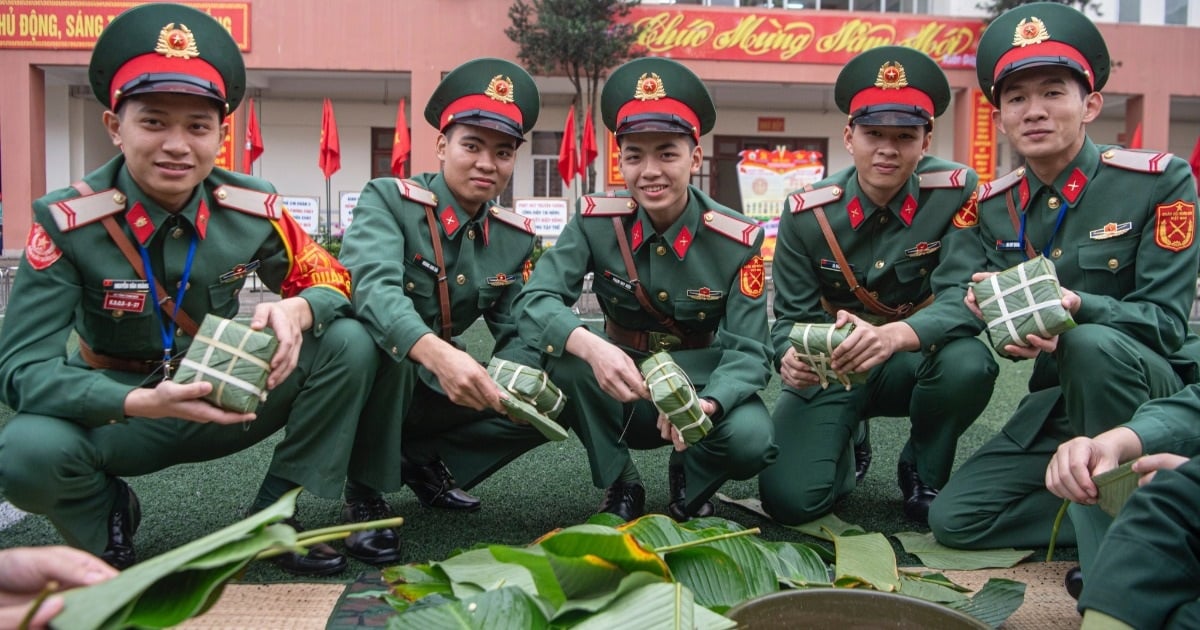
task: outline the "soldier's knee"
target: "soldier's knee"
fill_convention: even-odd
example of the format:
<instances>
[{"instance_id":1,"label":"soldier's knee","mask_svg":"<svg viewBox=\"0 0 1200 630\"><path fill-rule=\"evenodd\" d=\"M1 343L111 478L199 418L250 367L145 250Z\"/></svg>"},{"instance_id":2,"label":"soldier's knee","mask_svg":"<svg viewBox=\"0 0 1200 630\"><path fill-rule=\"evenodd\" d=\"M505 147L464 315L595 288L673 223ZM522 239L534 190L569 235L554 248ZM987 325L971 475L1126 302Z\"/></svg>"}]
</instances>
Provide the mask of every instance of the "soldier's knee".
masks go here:
<instances>
[{"instance_id":1,"label":"soldier's knee","mask_svg":"<svg viewBox=\"0 0 1200 630\"><path fill-rule=\"evenodd\" d=\"M763 508L775 521L788 526L800 525L817 519L832 511L837 496L833 484L824 484L800 488L793 477L789 483L776 483L760 479L760 496Z\"/></svg>"},{"instance_id":2,"label":"soldier's knee","mask_svg":"<svg viewBox=\"0 0 1200 630\"><path fill-rule=\"evenodd\" d=\"M968 549L973 548L977 545L981 535L987 529L987 523L977 515L971 515L957 509L953 503L942 500L940 496L930 504L928 516L928 525L936 540L947 547Z\"/></svg>"},{"instance_id":3,"label":"soldier's knee","mask_svg":"<svg viewBox=\"0 0 1200 630\"><path fill-rule=\"evenodd\" d=\"M1097 324L1082 324L1060 335L1055 355L1061 369L1064 364L1074 364L1085 366L1090 370L1101 369L1114 364L1140 360L1124 338L1124 334L1110 327Z\"/></svg>"},{"instance_id":4,"label":"soldier's knee","mask_svg":"<svg viewBox=\"0 0 1200 630\"><path fill-rule=\"evenodd\" d=\"M986 345L976 338L963 338L952 341L939 351L935 361L931 362L936 376L942 379L951 379L957 387L974 391L990 390L999 374L999 367L992 352ZM924 379L931 375L922 375Z\"/></svg>"},{"instance_id":5,"label":"soldier's knee","mask_svg":"<svg viewBox=\"0 0 1200 630\"><path fill-rule=\"evenodd\" d=\"M775 462L779 447L775 444L773 426L768 416L764 413L756 421L739 423L738 430L728 440L729 447L726 453L726 467L730 478L739 480L748 479L758 474L769 465Z\"/></svg>"},{"instance_id":6,"label":"soldier's knee","mask_svg":"<svg viewBox=\"0 0 1200 630\"><path fill-rule=\"evenodd\" d=\"M8 502L25 511L45 514L58 498L56 490L60 485L56 480L62 479L71 468L84 459L86 432L82 427L60 419L41 416L18 415L14 417L0 434L0 492Z\"/></svg>"}]
</instances>

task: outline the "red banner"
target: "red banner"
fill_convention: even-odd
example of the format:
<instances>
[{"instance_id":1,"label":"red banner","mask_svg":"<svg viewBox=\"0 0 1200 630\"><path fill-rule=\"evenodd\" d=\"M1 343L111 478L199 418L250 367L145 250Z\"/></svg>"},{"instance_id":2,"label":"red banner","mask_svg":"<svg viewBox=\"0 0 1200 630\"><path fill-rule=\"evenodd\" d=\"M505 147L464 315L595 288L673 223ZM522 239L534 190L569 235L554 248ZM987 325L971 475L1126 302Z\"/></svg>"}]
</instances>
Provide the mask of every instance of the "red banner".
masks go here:
<instances>
[{"instance_id":1,"label":"red banner","mask_svg":"<svg viewBox=\"0 0 1200 630\"><path fill-rule=\"evenodd\" d=\"M0 12L0 48L63 49L91 49L104 27L124 10L144 3L130 0L6 0L7 10ZM212 16L229 31L243 52L250 51L250 2L202 2L183 2Z\"/></svg>"},{"instance_id":2,"label":"red banner","mask_svg":"<svg viewBox=\"0 0 1200 630\"><path fill-rule=\"evenodd\" d=\"M992 117L993 107L980 89L970 89L972 102L970 137L970 166L978 173L981 183L990 182L994 177L996 166L996 132Z\"/></svg>"},{"instance_id":3,"label":"red banner","mask_svg":"<svg viewBox=\"0 0 1200 630\"><path fill-rule=\"evenodd\" d=\"M620 163L620 151L615 136L610 130L606 132L607 141L606 144L607 149L606 154L606 181L608 189L624 189L626 185L619 167Z\"/></svg>"},{"instance_id":4,"label":"red banner","mask_svg":"<svg viewBox=\"0 0 1200 630\"><path fill-rule=\"evenodd\" d=\"M236 113L230 113L225 117L225 121L228 125L228 130L222 139L218 153L215 160L215 166L226 169L231 171L235 169L234 160L236 145L235 146Z\"/></svg>"},{"instance_id":5,"label":"red banner","mask_svg":"<svg viewBox=\"0 0 1200 630\"><path fill-rule=\"evenodd\" d=\"M896 14L881 14L877 17L836 11L737 10L669 9L641 6L633 8L625 21L633 23L638 33L638 44L651 54L681 59L691 59L836 64L843 64L862 51L885 45L909 46L927 53L945 69L974 68L978 42L985 25L981 19L932 19L928 16L908 16Z\"/></svg>"}]
</instances>

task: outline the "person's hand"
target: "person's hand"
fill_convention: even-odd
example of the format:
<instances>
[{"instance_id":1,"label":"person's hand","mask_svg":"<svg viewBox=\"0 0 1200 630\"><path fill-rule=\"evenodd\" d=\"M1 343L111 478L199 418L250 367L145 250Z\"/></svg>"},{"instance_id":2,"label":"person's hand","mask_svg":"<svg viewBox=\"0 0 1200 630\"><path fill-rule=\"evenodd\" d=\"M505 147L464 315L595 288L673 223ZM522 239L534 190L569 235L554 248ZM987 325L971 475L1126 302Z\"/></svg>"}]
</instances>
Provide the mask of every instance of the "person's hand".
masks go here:
<instances>
[{"instance_id":1,"label":"person's hand","mask_svg":"<svg viewBox=\"0 0 1200 630\"><path fill-rule=\"evenodd\" d=\"M1160 453L1143 457L1134 462L1132 466L1133 471L1139 474L1138 486L1143 486L1150 482L1154 477L1158 470L1169 469L1174 469L1187 462L1190 458L1170 453Z\"/></svg>"},{"instance_id":2,"label":"person's hand","mask_svg":"<svg viewBox=\"0 0 1200 630\"><path fill-rule=\"evenodd\" d=\"M905 345L907 339L902 339L903 336L911 337L911 343L917 344L916 335L908 325L900 322L879 326L875 326L848 311L839 310L834 325L839 327L851 323L855 326L854 330L831 354L831 367L840 374L864 373L887 360Z\"/></svg>"},{"instance_id":3,"label":"person's hand","mask_svg":"<svg viewBox=\"0 0 1200 630\"><path fill-rule=\"evenodd\" d=\"M506 396L484 368L470 355L432 334L426 334L416 341L408 355L432 372L449 399L455 404L477 410L491 409L501 414L507 414L500 399Z\"/></svg>"},{"instance_id":4,"label":"person's hand","mask_svg":"<svg viewBox=\"0 0 1200 630\"><path fill-rule=\"evenodd\" d=\"M0 550L0 628L15 628L26 616L33 602L53 582L53 592L99 583L118 574L117 570L87 552L63 546L44 547L19 547ZM30 628L44 628L64 608L61 596L51 596L42 602L30 623Z\"/></svg>"},{"instance_id":5,"label":"person's hand","mask_svg":"<svg viewBox=\"0 0 1200 630\"><path fill-rule=\"evenodd\" d=\"M1117 467L1120 462L1120 450L1113 444L1102 440L1085 437L1077 437L1061 444L1048 464L1045 476L1046 487L1054 495L1078 503L1088 505L1096 503L1098 492L1092 480L1094 476Z\"/></svg>"},{"instance_id":6,"label":"person's hand","mask_svg":"<svg viewBox=\"0 0 1200 630\"><path fill-rule=\"evenodd\" d=\"M170 381L159 382L154 388L137 388L127 393L124 404L124 412L127 417L160 418L177 418L198 423L233 424L250 421L256 418L255 413L239 413L222 409L202 399L211 392L213 385L207 382L181 383Z\"/></svg>"},{"instance_id":7,"label":"person's hand","mask_svg":"<svg viewBox=\"0 0 1200 630\"><path fill-rule=\"evenodd\" d=\"M270 372L267 382L268 390L277 386L289 376L298 363L303 336L303 332L311 328L313 317L311 308L306 299L294 297L274 302L260 303L256 308L249 327L254 330L262 330L269 326L273 331L279 343L278 348L270 364Z\"/></svg>"},{"instance_id":8,"label":"person's hand","mask_svg":"<svg viewBox=\"0 0 1200 630\"><path fill-rule=\"evenodd\" d=\"M1044 352L1052 354L1056 350L1059 338L1058 334L1048 338L1044 338L1034 334L1030 334L1025 337L1029 346L1022 346L1014 344L1005 345L1003 349L1004 353L1013 357L1027 359L1031 359L1036 358L1038 354Z\"/></svg>"},{"instance_id":9,"label":"person's hand","mask_svg":"<svg viewBox=\"0 0 1200 630\"><path fill-rule=\"evenodd\" d=\"M980 319L985 319L980 308L979 308L977 299L973 292L973 288L969 287L964 298L964 303L973 314ZM979 272L972 274L971 279L972 283L979 283L997 274L994 272Z\"/></svg>"},{"instance_id":10,"label":"person's hand","mask_svg":"<svg viewBox=\"0 0 1200 630\"><path fill-rule=\"evenodd\" d=\"M657 418L657 426L664 441L672 442L675 451L681 452L687 449L688 445L681 431L675 427L666 414L660 412ZM699 401L701 411L711 418L717 413L717 403L702 397Z\"/></svg>"},{"instance_id":11,"label":"person's hand","mask_svg":"<svg viewBox=\"0 0 1200 630\"><path fill-rule=\"evenodd\" d=\"M789 347L782 358L779 371L783 384L798 389L820 384L819 377L808 364L803 361L793 347Z\"/></svg>"},{"instance_id":12,"label":"person's hand","mask_svg":"<svg viewBox=\"0 0 1200 630\"><path fill-rule=\"evenodd\" d=\"M631 402L641 399L649 400L650 394L643 377L631 358L623 351L615 345L582 327L574 329L567 340L566 350L588 363L591 367L601 389L610 396L621 402Z\"/></svg>"}]
</instances>

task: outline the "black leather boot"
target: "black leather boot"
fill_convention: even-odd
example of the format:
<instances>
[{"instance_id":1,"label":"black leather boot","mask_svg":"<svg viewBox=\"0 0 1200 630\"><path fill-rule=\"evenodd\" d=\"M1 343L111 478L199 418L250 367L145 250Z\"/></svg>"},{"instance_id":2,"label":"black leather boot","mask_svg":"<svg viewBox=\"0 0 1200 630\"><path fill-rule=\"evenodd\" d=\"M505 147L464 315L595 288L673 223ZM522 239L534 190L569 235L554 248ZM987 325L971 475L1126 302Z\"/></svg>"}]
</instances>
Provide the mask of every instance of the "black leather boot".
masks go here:
<instances>
[{"instance_id":1,"label":"black leather boot","mask_svg":"<svg viewBox=\"0 0 1200 630\"><path fill-rule=\"evenodd\" d=\"M918 475L915 465L902 461L898 464L898 483L904 497L904 504L903 509L905 516L911 520L927 525L928 521L929 506L936 497L939 491L935 488L924 483Z\"/></svg>"},{"instance_id":2,"label":"black leather boot","mask_svg":"<svg viewBox=\"0 0 1200 630\"><path fill-rule=\"evenodd\" d=\"M690 514L685 510L686 498L686 475L683 465L669 465L669 492L670 500L668 506L668 515L678 522L685 522L694 517L705 517L712 516L715 512L715 507L711 501L705 501L694 514Z\"/></svg>"},{"instance_id":3,"label":"black leather boot","mask_svg":"<svg viewBox=\"0 0 1200 630\"><path fill-rule=\"evenodd\" d=\"M396 531L391 528L356 531L345 538L345 548L348 555L372 565L385 565L397 563L400 557L401 541ZM390 518L395 515L386 500L381 495L367 499L347 502L343 506L342 517L344 523L359 523Z\"/></svg>"},{"instance_id":4,"label":"black leather boot","mask_svg":"<svg viewBox=\"0 0 1200 630\"><path fill-rule=\"evenodd\" d=\"M444 462L439 458L424 464L414 464L402 458L402 478L424 506L453 510L474 511L481 507L480 500L457 487L455 480Z\"/></svg>"},{"instance_id":5,"label":"black leather boot","mask_svg":"<svg viewBox=\"0 0 1200 630\"><path fill-rule=\"evenodd\" d=\"M327 544L319 543L308 548L306 554L290 552L273 557L269 561L275 564L284 571L297 576L325 576L340 573L346 569L348 563L345 557ZM289 525L299 533L304 529L293 516L281 522Z\"/></svg>"},{"instance_id":6,"label":"black leather boot","mask_svg":"<svg viewBox=\"0 0 1200 630\"><path fill-rule=\"evenodd\" d=\"M141 519L140 502L130 486L121 479L115 478L118 488L117 498L108 519L108 540L105 550L98 556L104 561L118 570L124 570L137 562L133 540Z\"/></svg>"},{"instance_id":7,"label":"black leather boot","mask_svg":"<svg viewBox=\"0 0 1200 630\"><path fill-rule=\"evenodd\" d=\"M869 434L869 420L862 420L861 436L856 436L856 440L853 451L855 460L855 476L856 486L861 484L866 476L870 466L873 457Z\"/></svg>"},{"instance_id":8,"label":"black leather boot","mask_svg":"<svg viewBox=\"0 0 1200 630\"><path fill-rule=\"evenodd\" d=\"M604 498L597 511L615 514L627 522L642 516L645 512L645 490L641 483L629 483L618 481L606 489Z\"/></svg>"}]
</instances>

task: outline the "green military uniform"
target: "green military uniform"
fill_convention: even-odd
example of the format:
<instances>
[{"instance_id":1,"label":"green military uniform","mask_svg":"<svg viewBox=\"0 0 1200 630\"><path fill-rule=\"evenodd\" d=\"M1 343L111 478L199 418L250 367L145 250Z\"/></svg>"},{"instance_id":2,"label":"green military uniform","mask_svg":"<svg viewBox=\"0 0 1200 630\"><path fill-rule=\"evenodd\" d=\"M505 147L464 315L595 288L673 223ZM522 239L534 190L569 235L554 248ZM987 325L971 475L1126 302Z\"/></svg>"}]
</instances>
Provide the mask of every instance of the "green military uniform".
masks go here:
<instances>
[{"instance_id":1,"label":"green military uniform","mask_svg":"<svg viewBox=\"0 0 1200 630\"><path fill-rule=\"evenodd\" d=\"M531 220L490 202L473 212L462 209L442 174L429 173L405 180L386 178L371 180L363 191L343 243L341 259L355 278L354 307L384 356L372 393L363 411L364 430L359 441L388 443L395 453L402 444L405 456L422 463L435 456L443 460L461 486L469 488L515 457L546 440L529 425L519 425L491 410L477 411L451 403L431 372L407 358L410 348L425 334L443 334L451 341L483 316L495 340L495 356L536 367L541 357L519 339L511 306L528 273L535 237ZM539 110L538 90L529 75L513 63L496 59L479 59L460 66L443 80L425 112L431 124L444 130L443 117L466 125L491 124L457 112L465 107L507 106L521 110L514 135L533 127ZM396 490L401 484L400 466L372 470L365 465L356 478L379 490ZM497 101L483 94L496 91L498 74L511 83L499 91L512 97ZM442 313L439 280L443 276L448 293L448 313Z\"/></svg>"},{"instance_id":2,"label":"green military uniform","mask_svg":"<svg viewBox=\"0 0 1200 630\"><path fill-rule=\"evenodd\" d=\"M723 413L715 419L713 431L681 454L686 483L685 511L694 515L725 480L751 478L776 456L769 415L758 393L769 379L764 266L760 254L762 230L735 212L719 204L692 185L683 212L667 230L657 233L648 214L625 191L612 198L596 195L583 198L580 212L565 228L558 241L539 259L538 268L518 301L520 335L545 353L548 373L568 398L561 419L567 417L587 449L595 486L609 487L634 466L627 449L665 446L656 426L657 409L646 399L625 405L602 391L588 362L563 351L568 337L582 322L570 309L580 295L586 274L593 273L592 287L604 316L609 338L637 362L652 350L667 349L695 386L699 396L716 401ZM672 130L677 120L704 114L688 128L694 138L710 129L714 115L711 100L699 79L684 67L667 59L644 58L627 63L610 77L604 88L601 110L607 126L619 134L624 132L616 111L637 95L663 93L640 100L641 111L629 117L656 130ZM627 240L637 278L659 315L645 311L635 295L635 285L618 246L618 228ZM685 336L682 340L661 322L664 316L674 320ZM658 111L672 105L676 107L675 119Z\"/></svg>"},{"instance_id":3,"label":"green military uniform","mask_svg":"<svg viewBox=\"0 0 1200 630\"><path fill-rule=\"evenodd\" d=\"M1186 163L1169 155L1094 145L1088 138L1053 182L1043 182L1024 167L979 188L979 270L1003 270L1028 258L1027 247L1053 261L1062 286L1078 294L1082 302L1073 318L1079 326L1060 335L1055 353L1037 355L1027 394L1004 429L962 465L933 506L929 522L940 543L968 548L1046 545L1060 501L1044 487L1045 468L1060 442L1078 435L1094 436L1129 419L1143 402L1170 395L1197 379L1198 340L1187 328L1200 252L1195 243L1196 186ZM1099 91L1108 75L1108 56L1101 36L1088 19L1074 9L1050 2L1017 7L991 24L980 44L979 81L989 95L1006 68L1064 64ZM1074 506L1070 514L1075 526L1060 530L1059 544L1079 544L1084 570L1108 519L1097 509Z\"/></svg>"},{"instance_id":4,"label":"green military uniform","mask_svg":"<svg viewBox=\"0 0 1200 630\"><path fill-rule=\"evenodd\" d=\"M46 515L70 544L95 552L122 552L108 559L121 565L133 562L132 538L138 517L121 476L146 474L180 463L210 460L239 451L286 427L286 434L276 447L267 476L332 499L340 496L360 406L366 394L375 360L368 334L351 316L349 274L287 215L269 182L215 168L176 212L166 210L136 183L124 156L119 156L73 185L34 201L32 227L11 295L0 345L0 398L16 411L0 435L0 489L9 501L27 511ZM239 312L238 295L251 272L284 297L300 296L312 307L312 327L304 333L297 367L257 410L257 418L238 427L173 419L125 417L125 400L130 391L160 383L167 354L180 358L191 344L190 327L167 319L172 298L196 322L209 313L230 319ZM225 112L235 109L244 91L244 65L229 32L204 13L181 5L155 4L130 9L110 23L96 45L89 72L97 98L113 111L128 97L162 92L209 97ZM118 246L121 241L150 268L145 277ZM78 334L79 350L66 351L72 331ZM345 566L336 555L325 568ZM381 457L381 453L355 453L358 457Z\"/></svg>"}]
</instances>

